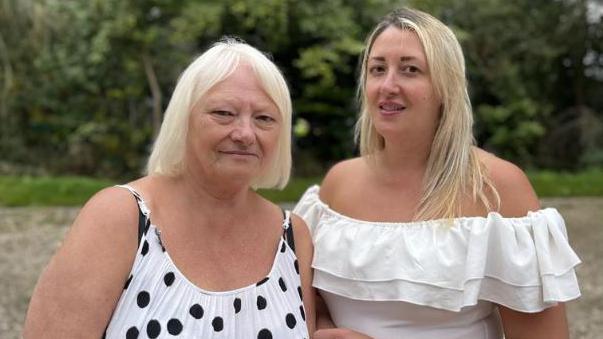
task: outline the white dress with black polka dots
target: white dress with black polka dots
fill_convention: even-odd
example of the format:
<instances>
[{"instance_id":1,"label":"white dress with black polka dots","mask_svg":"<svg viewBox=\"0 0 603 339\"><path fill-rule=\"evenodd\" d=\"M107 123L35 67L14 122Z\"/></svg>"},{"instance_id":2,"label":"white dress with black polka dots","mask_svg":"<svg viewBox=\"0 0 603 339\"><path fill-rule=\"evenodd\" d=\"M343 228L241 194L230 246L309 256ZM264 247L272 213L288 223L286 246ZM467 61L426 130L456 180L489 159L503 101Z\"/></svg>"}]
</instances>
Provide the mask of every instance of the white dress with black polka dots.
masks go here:
<instances>
[{"instance_id":1,"label":"white dress with black polka dots","mask_svg":"<svg viewBox=\"0 0 603 339\"><path fill-rule=\"evenodd\" d=\"M141 197L130 186L120 186L130 190L135 196L138 202L141 214L146 218L146 229L141 237L135 260L129 277L105 333L106 338L260 338L309 338L305 318L298 264L294 250L285 238L286 230L280 240L271 271L266 278L252 285L229 291L214 292L204 290L190 282L178 269L163 246L159 229L150 223L150 213ZM289 212L287 211L283 226L285 230L290 227Z\"/></svg>"}]
</instances>

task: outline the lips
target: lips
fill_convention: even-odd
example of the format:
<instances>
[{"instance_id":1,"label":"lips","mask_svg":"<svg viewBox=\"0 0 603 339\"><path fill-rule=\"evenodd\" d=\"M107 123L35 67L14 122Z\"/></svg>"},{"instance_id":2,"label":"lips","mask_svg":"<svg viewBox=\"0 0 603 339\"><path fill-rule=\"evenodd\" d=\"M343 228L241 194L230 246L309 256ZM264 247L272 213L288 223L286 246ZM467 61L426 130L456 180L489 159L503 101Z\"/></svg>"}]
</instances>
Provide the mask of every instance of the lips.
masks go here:
<instances>
[{"instance_id":1,"label":"lips","mask_svg":"<svg viewBox=\"0 0 603 339\"><path fill-rule=\"evenodd\" d=\"M407 107L399 103L393 102L387 101L389 102L383 102L379 103L379 108L382 114L396 114L401 112Z\"/></svg>"},{"instance_id":2,"label":"lips","mask_svg":"<svg viewBox=\"0 0 603 339\"><path fill-rule=\"evenodd\" d=\"M257 157L257 154L252 152L245 151L239 150L224 150L219 152L230 155L241 156L252 156Z\"/></svg>"}]
</instances>

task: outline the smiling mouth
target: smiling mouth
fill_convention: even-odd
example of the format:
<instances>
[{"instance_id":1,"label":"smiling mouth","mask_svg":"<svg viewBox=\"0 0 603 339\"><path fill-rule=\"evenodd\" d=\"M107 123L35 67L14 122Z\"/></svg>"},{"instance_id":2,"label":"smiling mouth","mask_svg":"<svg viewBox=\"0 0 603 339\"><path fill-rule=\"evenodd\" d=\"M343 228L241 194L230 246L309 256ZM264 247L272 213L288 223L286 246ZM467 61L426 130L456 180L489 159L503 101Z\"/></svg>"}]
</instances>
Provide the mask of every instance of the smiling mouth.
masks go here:
<instances>
[{"instance_id":1,"label":"smiling mouth","mask_svg":"<svg viewBox=\"0 0 603 339\"><path fill-rule=\"evenodd\" d=\"M379 109L382 114L387 115L397 114L400 113L406 109L407 108L403 105L399 104L390 102L385 102L387 103L380 103L379 105Z\"/></svg>"},{"instance_id":2,"label":"smiling mouth","mask_svg":"<svg viewBox=\"0 0 603 339\"><path fill-rule=\"evenodd\" d=\"M252 152L243 151L237 150L233 150L235 151L221 151L219 152L225 154L229 155L242 156L247 156L258 157L258 155Z\"/></svg>"}]
</instances>

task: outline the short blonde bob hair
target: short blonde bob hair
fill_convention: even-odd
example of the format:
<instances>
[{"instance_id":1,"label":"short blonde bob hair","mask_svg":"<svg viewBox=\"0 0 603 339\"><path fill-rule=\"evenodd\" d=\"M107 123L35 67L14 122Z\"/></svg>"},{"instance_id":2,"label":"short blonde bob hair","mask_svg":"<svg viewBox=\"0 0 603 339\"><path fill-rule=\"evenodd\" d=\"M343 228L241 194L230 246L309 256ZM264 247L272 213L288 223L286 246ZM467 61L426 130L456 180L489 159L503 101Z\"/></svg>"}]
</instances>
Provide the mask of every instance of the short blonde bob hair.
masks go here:
<instances>
[{"instance_id":1,"label":"short blonde bob hair","mask_svg":"<svg viewBox=\"0 0 603 339\"><path fill-rule=\"evenodd\" d=\"M165 113L161 127L147 164L147 174L173 176L182 174L185 151L185 141L188 129L189 116L194 107L212 87L224 80L237 69L240 64L244 63L251 66L263 89L279 109L282 121L276 154L272 162L264 173L254 179L251 186L255 189L260 188L283 188L289 180L291 169L291 126L292 106L289 92L285 79L275 64L265 55L255 48L235 38L223 38L192 62L181 75L175 88Z\"/></svg>"},{"instance_id":2,"label":"short blonde bob hair","mask_svg":"<svg viewBox=\"0 0 603 339\"><path fill-rule=\"evenodd\" d=\"M365 89L367 78L367 66L372 46L379 35L389 27L393 27L414 32L422 44L426 57L432 84L436 94L442 102L440 118L432 144L426 171L424 175L422 196L414 219L450 218L460 216L461 200L467 193L472 195L474 200L478 200L490 211L491 205L485 193L484 186L490 187L497 201L498 197L478 158L474 147L475 143L472 130L473 122L473 114L467 88L464 58L460 44L451 29L429 14L409 8L401 8L390 13L379 22L370 34L366 42L366 49L362 57L361 70L357 94L360 105L360 114L357 122L355 136L359 146L361 155L370 157L385 147L384 139L375 129L368 109Z\"/></svg>"}]
</instances>

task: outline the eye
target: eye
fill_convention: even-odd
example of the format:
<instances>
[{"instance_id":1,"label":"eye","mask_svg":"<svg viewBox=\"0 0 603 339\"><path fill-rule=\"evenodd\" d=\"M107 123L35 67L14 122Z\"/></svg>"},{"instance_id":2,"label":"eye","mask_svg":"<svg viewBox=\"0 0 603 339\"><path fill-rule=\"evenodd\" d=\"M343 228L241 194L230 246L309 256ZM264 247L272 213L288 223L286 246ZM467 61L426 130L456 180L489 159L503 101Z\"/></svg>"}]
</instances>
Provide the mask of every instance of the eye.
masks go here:
<instances>
[{"instance_id":1,"label":"eye","mask_svg":"<svg viewBox=\"0 0 603 339\"><path fill-rule=\"evenodd\" d=\"M385 67L382 65L374 65L369 67L369 74L374 75L379 75L385 73Z\"/></svg>"},{"instance_id":2,"label":"eye","mask_svg":"<svg viewBox=\"0 0 603 339\"><path fill-rule=\"evenodd\" d=\"M417 67L413 65L407 65L403 66L402 69L401 69L403 73L411 74L415 74L420 72L420 69Z\"/></svg>"},{"instance_id":3,"label":"eye","mask_svg":"<svg viewBox=\"0 0 603 339\"><path fill-rule=\"evenodd\" d=\"M211 112L212 115L220 117L233 117L234 115L235 114L229 111L221 110L215 110Z\"/></svg>"},{"instance_id":4,"label":"eye","mask_svg":"<svg viewBox=\"0 0 603 339\"><path fill-rule=\"evenodd\" d=\"M217 122L221 124L226 124L230 123L235 120L236 115L235 113L227 110L213 110L209 112L210 116Z\"/></svg>"},{"instance_id":5,"label":"eye","mask_svg":"<svg viewBox=\"0 0 603 339\"><path fill-rule=\"evenodd\" d=\"M257 117L258 120L262 121L271 122L276 120L270 116L266 115L261 115Z\"/></svg>"},{"instance_id":6,"label":"eye","mask_svg":"<svg viewBox=\"0 0 603 339\"><path fill-rule=\"evenodd\" d=\"M276 124L276 119L272 116L267 114L259 114L255 116L255 120L260 124L263 126L272 126L275 122Z\"/></svg>"}]
</instances>

